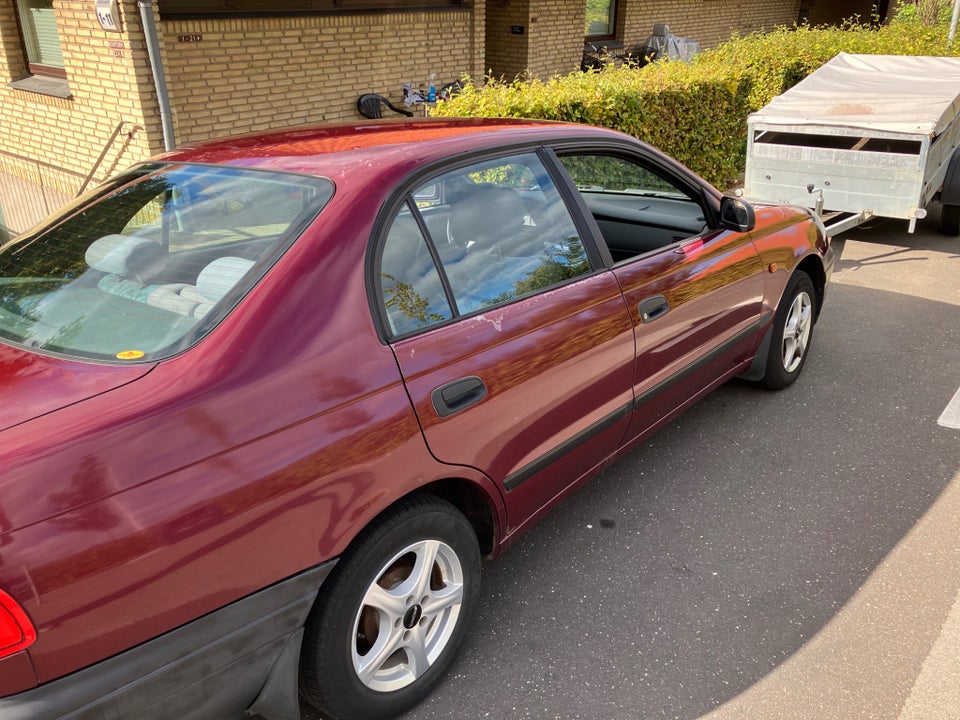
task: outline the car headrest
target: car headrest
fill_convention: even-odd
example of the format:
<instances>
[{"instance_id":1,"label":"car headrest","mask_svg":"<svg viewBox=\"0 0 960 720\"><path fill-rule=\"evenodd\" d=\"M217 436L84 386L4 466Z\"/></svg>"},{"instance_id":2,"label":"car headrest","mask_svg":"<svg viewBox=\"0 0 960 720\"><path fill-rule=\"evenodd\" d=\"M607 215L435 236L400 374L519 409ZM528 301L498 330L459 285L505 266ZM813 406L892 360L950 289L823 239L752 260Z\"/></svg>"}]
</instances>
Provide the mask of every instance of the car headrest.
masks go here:
<instances>
[{"instance_id":1,"label":"car headrest","mask_svg":"<svg viewBox=\"0 0 960 720\"><path fill-rule=\"evenodd\" d=\"M196 287L200 295L211 302L215 303L222 299L240 280L254 264L254 261L238 257L226 256L217 259L205 266L197 278Z\"/></svg>"},{"instance_id":2,"label":"car headrest","mask_svg":"<svg viewBox=\"0 0 960 720\"><path fill-rule=\"evenodd\" d=\"M108 274L125 275L144 271L157 262L165 252L159 244L143 237L112 234L96 239L85 251L85 261L90 267Z\"/></svg>"},{"instance_id":3,"label":"car headrest","mask_svg":"<svg viewBox=\"0 0 960 720\"><path fill-rule=\"evenodd\" d=\"M452 205L450 215L450 233L460 245L472 242L483 249L514 237L523 227L525 211L522 199L516 191L492 185L478 185L468 190Z\"/></svg>"}]
</instances>

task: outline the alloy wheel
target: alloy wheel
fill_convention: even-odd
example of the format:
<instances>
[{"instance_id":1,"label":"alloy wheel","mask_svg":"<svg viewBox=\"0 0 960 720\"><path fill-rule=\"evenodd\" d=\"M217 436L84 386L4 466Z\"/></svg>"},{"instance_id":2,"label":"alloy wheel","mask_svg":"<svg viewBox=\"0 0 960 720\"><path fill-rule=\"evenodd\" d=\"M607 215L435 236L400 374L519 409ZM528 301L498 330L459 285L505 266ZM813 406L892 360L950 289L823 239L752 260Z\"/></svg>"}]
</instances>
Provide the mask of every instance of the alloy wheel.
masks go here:
<instances>
[{"instance_id":1,"label":"alloy wheel","mask_svg":"<svg viewBox=\"0 0 960 720\"><path fill-rule=\"evenodd\" d=\"M375 580L366 591L356 618L352 653L353 665L359 679L366 687L379 692L391 692L407 686L425 673L445 649L457 626L463 600L464 572L456 552L446 543L436 540L424 540L413 544L401 551L378 572Z\"/></svg>"},{"instance_id":2,"label":"alloy wheel","mask_svg":"<svg viewBox=\"0 0 960 720\"><path fill-rule=\"evenodd\" d=\"M789 373L794 372L801 364L808 345L812 327L812 299L806 292L799 292L794 299L787 314L783 332L782 353L782 361L784 369Z\"/></svg>"}]
</instances>

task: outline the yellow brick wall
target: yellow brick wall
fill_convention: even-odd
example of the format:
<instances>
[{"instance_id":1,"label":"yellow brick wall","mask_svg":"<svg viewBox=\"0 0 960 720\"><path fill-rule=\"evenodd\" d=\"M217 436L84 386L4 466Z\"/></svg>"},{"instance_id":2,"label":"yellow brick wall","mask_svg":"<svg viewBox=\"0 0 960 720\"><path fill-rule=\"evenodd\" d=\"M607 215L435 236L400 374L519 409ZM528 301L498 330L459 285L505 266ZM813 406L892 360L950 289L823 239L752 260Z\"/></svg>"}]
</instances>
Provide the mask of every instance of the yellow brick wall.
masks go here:
<instances>
[{"instance_id":1,"label":"yellow brick wall","mask_svg":"<svg viewBox=\"0 0 960 720\"><path fill-rule=\"evenodd\" d=\"M13 2L0 4L0 81L8 82L22 76L26 73L26 63L20 45L17 24Z\"/></svg>"},{"instance_id":2,"label":"yellow brick wall","mask_svg":"<svg viewBox=\"0 0 960 720\"><path fill-rule=\"evenodd\" d=\"M654 23L667 23L672 34L697 40L702 48L713 47L728 39L734 31L742 35L761 30L771 30L780 25L793 25L798 18L801 0L628 0L621 2L620 36L629 50L643 43L651 33Z\"/></svg>"},{"instance_id":3,"label":"yellow brick wall","mask_svg":"<svg viewBox=\"0 0 960 720\"><path fill-rule=\"evenodd\" d=\"M511 77L528 69L531 75L544 77L577 69L582 53L585 0L475 0L458 9L415 12L348 14L299 17L160 21L155 8L178 144L229 134L315 122L357 119L355 99L364 92L379 92L399 103L403 81L425 86L430 71L438 74L438 85L466 74L478 79L490 72ZM12 1L0 5L0 173L33 178L41 170L45 185L68 195L92 167L114 127L121 121L141 128L129 142L118 142L109 152L95 178L99 179L163 149L159 114L136 0L120 0L122 33L109 33L99 28L91 0L53 0L72 98L60 99L7 87L26 73ZM667 22L675 34L694 38L707 48L728 38L734 30L745 33L796 21L802 0L621 0L617 36L630 48L644 42L655 22ZM817 14L853 6L836 0L818 0L810 6ZM511 34L510 25L523 25L524 35ZM16 155L28 156L35 162L17 160Z\"/></svg>"},{"instance_id":4,"label":"yellow brick wall","mask_svg":"<svg viewBox=\"0 0 960 720\"><path fill-rule=\"evenodd\" d=\"M18 40L14 2L0 4L0 30L4 38L0 46L0 172L32 178L40 171L47 186L71 196L79 180L90 171L117 124L125 120L124 133L106 156L97 174L98 180L160 149L160 128L152 98L149 66L143 40L136 0L121 0L122 33L110 33L101 29L95 16L93 3L87 0L53 0L71 98L63 99L10 88L7 84L26 75L24 56ZM126 131L134 126L142 127L127 144ZM18 160L13 154L37 159L39 165Z\"/></svg>"},{"instance_id":5,"label":"yellow brick wall","mask_svg":"<svg viewBox=\"0 0 960 720\"><path fill-rule=\"evenodd\" d=\"M530 51L528 63L530 75L544 78L558 74L564 74L579 69L583 55L586 6L585 1L557 3L550 0L531 0L530 17Z\"/></svg>"},{"instance_id":6,"label":"yellow brick wall","mask_svg":"<svg viewBox=\"0 0 960 720\"><path fill-rule=\"evenodd\" d=\"M870 22L873 14L873 8L877 4L876 0L806 0L801 6L801 19L812 25L829 24L838 24L844 20L857 15L860 22Z\"/></svg>"},{"instance_id":7,"label":"yellow brick wall","mask_svg":"<svg viewBox=\"0 0 960 720\"><path fill-rule=\"evenodd\" d=\"M484 2L476 0L471 8L423 12L297 17L167 21L160 24L177 144L229 134L316 122L359 119L355 99L364 92L377 92L400 104L403 81L425 86L430 72L436 73L438 86L466 75L483 77L483 32ZM187 36L197 36L202 39L192 42L181 41Z\"/></svg>"},{"instance_id":8,"label":"yellow brick wall","mask_svg":"<svg viewBox=\"0 0 960 720\"><path fill-rule=\"evenodd\" d=\"M495 78L511 79L526 72L530 52L529 47L532 30L530 12L531 0L488 0L485 34L485 74ZM524 34L513 34L510 28L515 25L523 26Z\"/></svg>"},{"instance_id":9,"label":"yellow brick wall","mask_svg":"<svg viewBox=\"0 0 960 720\"><path fill-rule=\"evenodd\" d=\"M545 78L558 74L565 74L579 68L583 53L585 0L488 0L486 39L486 67L492 76L510 79L525 72L530 76ZM703 48L713 47L729 38L734 31L743 34L795 23L798 18L801 0L619 0L616 37L629 50L638 49L649 36L655 23L667 23L672 33L697 40ZM525 35L510 35L510 25L525 25ZM846 5L838 0L819 0L819 5Z\"/></svg>"}]
</instances>

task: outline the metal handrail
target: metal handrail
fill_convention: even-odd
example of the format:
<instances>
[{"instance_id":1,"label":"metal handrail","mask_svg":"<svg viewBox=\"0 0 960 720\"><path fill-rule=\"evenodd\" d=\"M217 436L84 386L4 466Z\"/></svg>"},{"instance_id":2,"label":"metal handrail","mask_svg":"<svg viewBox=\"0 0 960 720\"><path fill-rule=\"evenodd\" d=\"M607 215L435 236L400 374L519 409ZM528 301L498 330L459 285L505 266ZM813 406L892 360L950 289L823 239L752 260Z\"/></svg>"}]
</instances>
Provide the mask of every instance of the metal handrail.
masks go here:
<instances>
[{"instance_id":1,"label":"metal handrail","mask_svg":"<svg viewBox=\"0 0 960 720\"><path fill-rule=\"evenodd\" d=\"M77 191L74 197L79 197L87 187L125 125L131 126L127 133L127 144L131 141L141 126L129 122L125 120L121 120L117 125L94 164L92 168Z\"/></svg>"}]
</instances>

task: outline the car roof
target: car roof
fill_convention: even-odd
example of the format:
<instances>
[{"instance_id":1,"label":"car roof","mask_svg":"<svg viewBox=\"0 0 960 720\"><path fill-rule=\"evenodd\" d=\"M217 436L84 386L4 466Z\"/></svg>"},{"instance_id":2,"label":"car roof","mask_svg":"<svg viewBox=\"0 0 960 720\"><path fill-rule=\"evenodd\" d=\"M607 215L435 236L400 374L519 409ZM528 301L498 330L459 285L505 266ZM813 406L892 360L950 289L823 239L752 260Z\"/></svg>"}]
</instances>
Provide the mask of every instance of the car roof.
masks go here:
<instances>
[{"instance_id":1,"label":"car roof","mask_svg":"<svg viewBox=\"0 0 960 720\"><path fill-rule=\"evenodd\" d=\"M250 134L184 146L156 158L165 161L229 165L331 177L354 171L365 163L372 169L384 169L387 164L398 170L477 150L573 138L596 139L626 136L610 130L583 125L524 119L455 118L451 119L430 118L417 120L387 120L321 125Z\"/></svg>"}]
</instances>

